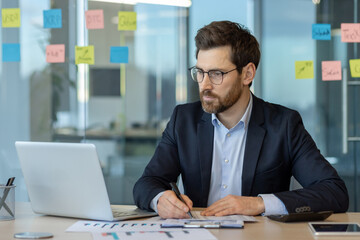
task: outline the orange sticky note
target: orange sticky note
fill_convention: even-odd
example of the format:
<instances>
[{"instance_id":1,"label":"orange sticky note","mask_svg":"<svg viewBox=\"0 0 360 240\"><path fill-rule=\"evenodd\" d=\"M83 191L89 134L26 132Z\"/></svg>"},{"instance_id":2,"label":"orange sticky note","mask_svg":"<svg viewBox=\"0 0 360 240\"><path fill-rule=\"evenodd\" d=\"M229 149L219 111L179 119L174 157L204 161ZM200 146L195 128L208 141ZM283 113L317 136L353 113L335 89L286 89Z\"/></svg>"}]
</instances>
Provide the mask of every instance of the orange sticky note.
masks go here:
<instances>
[{"instance_id":1,"label":"orange sticky note","mask_svg":"<svg viewBox=\"0 0 360 240\"><path fill-rule=\"evenodd\" d=\"M341 26L341 41L344 42L360 42L360 23L342 23Z\"/></svg>"},{"instance_id":2,"label":"orange sticky note","mask_svg":"<svg viewBox=\"0 0 360 240\"><path fill-rule=\"evenodd\" d=\"M124 30L136 30L137 26L136 12L127 12L121 11L119 12L118 13L118 29L119 31Z\"/></svg>"},{"instance_id":3,"label":"orange sticky note","mask_svg":"<svg viewBox=\"0 0 360 240\"><path fill-rule=\"evenodd\" d=\"M65 45L63 44L54 44L52 45L48 45L46 48L46 61L49 63L58 63L65 62Z\"/></svg>"},{"instance_id":4,"label":"orange sticky note","mask_svg":"<svg viewBox=\"0 0 360 240\"><path fill-rule=\"evenodd\" d=\"M85 12L86 24L87 29L103 29L104 27L104 19L103 10L101 9L97 10L89 10Z\"/></svg>"},{"instance_id":5,"label":"orange sticky note","mask_svg":"<svg viewBox=\"0 0 360 240\"><path fill-rule=\"evenodd\" d=\"M16 28L20 27L21 22L20 15L20 9L18 8L3 8L1 12L2 14L2 27L5 28L12 28L12 27Z\"/></svg>"},{"instance_id":6,"label":"orange sticky note","mask_svg":"<svg viewBox=\"0 0 360 240\"><path fill-rule=\"evenodd\" d=\"M324 81L328 81L341 80L342 78L341 65L341 61L322 61L322 80Z\"/></svg>"}]
</instances>

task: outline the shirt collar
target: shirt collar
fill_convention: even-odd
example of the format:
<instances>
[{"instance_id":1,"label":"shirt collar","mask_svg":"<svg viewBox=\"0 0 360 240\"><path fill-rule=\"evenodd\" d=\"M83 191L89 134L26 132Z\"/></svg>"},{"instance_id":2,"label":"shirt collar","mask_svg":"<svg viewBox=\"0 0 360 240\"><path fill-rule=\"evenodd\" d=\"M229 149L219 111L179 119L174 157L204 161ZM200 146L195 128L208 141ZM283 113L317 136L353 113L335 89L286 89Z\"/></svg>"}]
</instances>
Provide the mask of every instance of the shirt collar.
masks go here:
<instances>
[{"instance_id":1,"label":"shirt collar","mask_svg":"<svg viewBox=\"0 0 360 240\"><path fill-rule=\"evenodd\" d=\"M246 129L248 125L250 118L252 110L253 102L253 97L251 93L248 105L244 114L240 120L233 128L237 127L241 121L244 125L245 130ZM212 113L211 115L212 119L212 123L215 127L222 124L221 123L220 121L217 117L216 114Z\"/></svg>"}]
</instances>

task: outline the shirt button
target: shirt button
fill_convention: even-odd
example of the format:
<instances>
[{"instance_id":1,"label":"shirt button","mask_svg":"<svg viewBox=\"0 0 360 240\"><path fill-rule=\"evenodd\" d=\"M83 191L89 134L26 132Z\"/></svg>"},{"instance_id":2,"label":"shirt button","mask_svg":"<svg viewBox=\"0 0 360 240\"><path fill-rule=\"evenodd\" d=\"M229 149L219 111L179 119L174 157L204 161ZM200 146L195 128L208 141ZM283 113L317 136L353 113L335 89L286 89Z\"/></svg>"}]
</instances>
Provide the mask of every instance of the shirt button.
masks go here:
<instances>
[{"instance_id":1,"label":"shirt button","mask_svg":"<svg viewBox=\"0 0 360 240\"><path fill-rule=\"evenodd\" d=\"M223 186L224 190L225 189L228 187L225 183Z\"/></svg>"},{"instance_id":2,"label":"shirt button","mask_svg":"<svg viewBox=\"0 0 360 240\"><path fill-rule=\"evenodd\" d=\"M226 158L225 163L228 163L230 161L227 159Z\"/></svg>"},{"instance_id":3,"label":"shirt button","mask_svg":"<svg viewBox=\"0 0 360 240\"><path fill-rule=\"evenodd\" d=\"M232 135L229 133L225 136L230 137Z\"/></svg>"}]
</instances>

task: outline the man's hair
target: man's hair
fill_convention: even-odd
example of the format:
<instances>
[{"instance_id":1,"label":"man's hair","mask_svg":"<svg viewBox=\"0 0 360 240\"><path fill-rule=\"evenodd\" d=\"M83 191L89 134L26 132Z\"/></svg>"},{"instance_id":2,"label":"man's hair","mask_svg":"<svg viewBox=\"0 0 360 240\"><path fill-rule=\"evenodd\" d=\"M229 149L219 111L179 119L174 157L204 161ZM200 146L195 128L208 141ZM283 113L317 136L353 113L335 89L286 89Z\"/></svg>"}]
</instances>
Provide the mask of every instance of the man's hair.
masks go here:
<instances>
[{"instance_id":1,"label":"man's hair","mask_svg":"<svg viewBox=\"0 0 360 240\"><path fill-rule=\"evenodd\" d=\"M239 72L241 73L243 67L252 61L257 69L260 59L260 53L259 44L255 37L250 33L248 29L241 25L240 24L228 21L215 21L203 27L204 28L199 29L195 38L196 46L196 60L200 50L207 50L218 47L225 46L230 46L232 50L231 60L237 67Z\"/></svg>"}]
</instances>

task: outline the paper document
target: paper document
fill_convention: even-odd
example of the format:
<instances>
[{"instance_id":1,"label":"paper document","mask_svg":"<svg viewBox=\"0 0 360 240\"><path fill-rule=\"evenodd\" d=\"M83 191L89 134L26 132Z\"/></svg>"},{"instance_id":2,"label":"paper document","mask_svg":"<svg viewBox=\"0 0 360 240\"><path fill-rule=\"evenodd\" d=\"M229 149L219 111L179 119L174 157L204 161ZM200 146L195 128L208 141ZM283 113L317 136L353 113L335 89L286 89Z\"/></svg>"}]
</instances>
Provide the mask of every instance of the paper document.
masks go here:
<instances>
[{"instance_id":1,"label":"paper document","mask_svg":"<svg viewBox=\"0 0 360 240\"><path fill-rule=\"evenodd\" d=\"M194 219L205 220L219 220L217 221L226 220L238 220L246 222L257 222L256 218L252 216L240 215L231 215L218 217L214 216L203 216L199 213L201 213L201 211L191 211L192 215L193 215Z\"/></svg>"},{"instance_id":2,"label":"paper document","mask_svg":"<svg viewBox=\"0 0 360 240\"><path fill-rule=\"evenodd\" d=\"M138 231L158 231L162 230L161 227L161 222L135 221L128 221L114 222L92 221L78 221L70 226L65 232L115 232Z\"/></svg>"},{"instance_id":3,"label":"paper document","mask_svg":"<svg viewBox=\"0 0 360 240\"><path fill-rule=\"evenodd\" d=\"M217 240L208 230L204 229L192 229L190 230L186 230L176 231L172 230L152 231L148 231L114 232L92 233L94 240L115 240L119 239L142 240L171 240L194 240L192 239L201 240Z\"/></svg>"}]
</instances>

